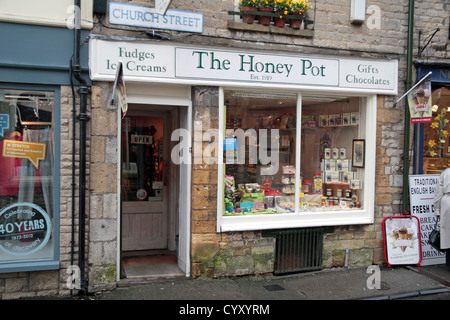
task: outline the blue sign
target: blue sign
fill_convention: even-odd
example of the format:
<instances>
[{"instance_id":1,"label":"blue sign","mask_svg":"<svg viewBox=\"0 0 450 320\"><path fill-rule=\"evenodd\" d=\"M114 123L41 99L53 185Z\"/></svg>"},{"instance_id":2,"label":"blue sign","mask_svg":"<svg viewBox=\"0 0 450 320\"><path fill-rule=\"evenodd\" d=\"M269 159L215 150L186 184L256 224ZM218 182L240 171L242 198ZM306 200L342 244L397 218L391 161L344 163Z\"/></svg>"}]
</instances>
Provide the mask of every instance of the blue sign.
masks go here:
<instances>
[{"instance_id":1,"label":"blue sign","mask_svg":"<svg viewBox=\"0 0 450 320\"><path fill-rule=\"evenodd\" d=\"M435 65L437 66L418 66L417 78L420 79L427 75L430 72L432 72L431 77L431 81L435 83L450 83L450 67L446 66L441 66Z\"/></svg>"},{"instance_id":2,"label":"blue sign","mask_svg":"<svg viewBox=\"0 0 450 320\"><path fill-rule=\"evenodd\" d=\"M227 151L236 150L237 148L237 139L233 138L229 139L224 139L224 150Z\"/></svg>"},{"instance_id":3,"label":"blue sign","mask_svg":"<svg viewBox=\"0 0 450 320\"><path fill-rule=\"evenodd\" d=\"M4 137L4 131L10 129L10 116L9 114L5 114L1 113L0 116L0 135L3 139Z\"/></svg>"},{"instance_id":4,"label":"blue sign","mask_svg":"<svg viewBox=\"0 0 450 320\"><path fill-rule=\"evenodd\" d=\"M181 10L171 10L170 8L164 16L156 12L155 8L137 5L113 2L109 2L109 22L112 24L124 25L148 28L152 28L197 33L203 33L203 14L199 13Z\"/></svg>"}]
</instances>

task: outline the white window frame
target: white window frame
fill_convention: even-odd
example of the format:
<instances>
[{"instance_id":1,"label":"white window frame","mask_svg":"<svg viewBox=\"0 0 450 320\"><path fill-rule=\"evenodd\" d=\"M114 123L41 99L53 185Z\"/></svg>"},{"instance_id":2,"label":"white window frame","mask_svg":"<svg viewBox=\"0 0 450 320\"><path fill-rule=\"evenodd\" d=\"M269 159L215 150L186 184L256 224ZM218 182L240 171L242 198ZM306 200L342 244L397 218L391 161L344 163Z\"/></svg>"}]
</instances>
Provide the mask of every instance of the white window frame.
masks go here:
<instances>
[{"instance_id":1,"label":"white window frame","mask_svg":"<svg viewBox=\"0 0 450 320\"><path fill-rule=\"evenodd\" d=\"M367 95L342 92L342 96L350 96L364 98L366 103L365 107L360 106L360 117L365 119L365 125L359 125L359 138L365 139L366 154L363 180L363 190L364 204L362 209L314 212L300 212L296 197L296 213L288 213L264 215L223 216L223 208L224 194L222 186L224 185L223 143L223 139L219 142L218 153L218 180L217 203L217 232L244 231L290 228L367 224L372 224L374 220L375 198L376 142L377 112L377 98L375 94ZM219 87L219 132L224 132L224 87ZM290 93L298 94L297 103L297 128L301 128L302 92L295 91ZM296 148L296 168L300 168L301 148ZM299 175L296 175L296 194L299 195ZM301 130L296 130L297 141L301 141ZM320 93L316 91L308 94L325 95L326 91ZM336 95L336 91L331 94Z\"/></svg>"}]
</instances>

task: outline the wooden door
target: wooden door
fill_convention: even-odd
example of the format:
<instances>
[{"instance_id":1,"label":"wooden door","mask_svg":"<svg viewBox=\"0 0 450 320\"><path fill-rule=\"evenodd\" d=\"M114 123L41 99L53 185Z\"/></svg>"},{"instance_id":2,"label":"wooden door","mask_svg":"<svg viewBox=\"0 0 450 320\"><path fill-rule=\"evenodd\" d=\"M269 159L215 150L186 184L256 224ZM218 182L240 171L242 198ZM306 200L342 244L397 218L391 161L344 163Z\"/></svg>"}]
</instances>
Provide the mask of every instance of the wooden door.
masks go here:
<instances>
[{"instance_id":1,"label":"wooden door","mask_svg":"<svg viewBox=\"0 0 450 320\"><path fill-rule=\"evenodd\" d=\"M167 132L168 118L164 111L157 114L134 115L132 112L123 119L122 128L122 251L163 249L167 248L168 240L168 200L168 189L167 182L168 172L167 149L166 145L168 141L164 134Z\"/></svg>"}]
</instances>

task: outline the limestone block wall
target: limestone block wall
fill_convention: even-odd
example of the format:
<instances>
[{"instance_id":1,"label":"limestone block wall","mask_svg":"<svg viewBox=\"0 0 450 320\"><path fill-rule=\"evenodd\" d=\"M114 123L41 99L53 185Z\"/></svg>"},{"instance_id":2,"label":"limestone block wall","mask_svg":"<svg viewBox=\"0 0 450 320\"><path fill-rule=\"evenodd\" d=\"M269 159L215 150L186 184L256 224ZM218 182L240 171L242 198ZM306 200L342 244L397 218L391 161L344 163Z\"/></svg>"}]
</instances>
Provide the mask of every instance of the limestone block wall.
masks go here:
<instances>
[{"instance_id":1,"label":"limestone block wall","mask_svg":"<svg viewBox=\"0 0 450 320\"><path fill-rule=\"evenodd\" d=\"M92 110L90 124L91 128L90 147L90 170L89 175L90 189L90 195L89 251L89 283L90 291L112 287L116 280L116 261L118 236L117 232L118 214L117 207L118 203L117 188L119 151L118 146L118 120L117 111L108 109L108 100L111 95L111 83L95 83L92 88Z\"/></svg>"}]
</instances>

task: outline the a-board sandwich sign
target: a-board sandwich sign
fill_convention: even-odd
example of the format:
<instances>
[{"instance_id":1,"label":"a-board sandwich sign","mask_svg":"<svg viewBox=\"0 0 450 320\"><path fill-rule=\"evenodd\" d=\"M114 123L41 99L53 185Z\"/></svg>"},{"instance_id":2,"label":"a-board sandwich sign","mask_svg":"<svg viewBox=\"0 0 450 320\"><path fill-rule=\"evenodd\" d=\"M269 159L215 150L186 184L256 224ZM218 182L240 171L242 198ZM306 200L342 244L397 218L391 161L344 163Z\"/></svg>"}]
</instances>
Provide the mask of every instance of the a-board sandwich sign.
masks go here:
<instances>
[{"instance_id":1,"label":"a-board sandwich sign","mask_svg":"<svg viewBox=\"0 0 450 320\"><path fill-rule=\"evenodd\" d=\"M417 217L420 222L420 227L422 251L422 260L421 265L428 265L441 264L445 263L445 253L437 251L428 244L428 238L430 233L434 228L436 222L436 218L434 214L434 194L439 176L437 173L432 175L409 175L410 210L411 214Z\"/></svg>"}]
</instances>

